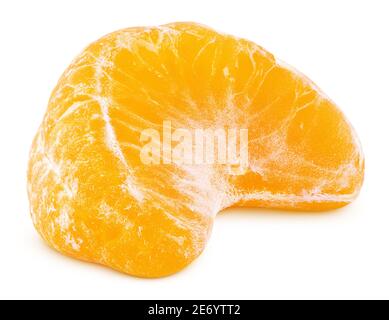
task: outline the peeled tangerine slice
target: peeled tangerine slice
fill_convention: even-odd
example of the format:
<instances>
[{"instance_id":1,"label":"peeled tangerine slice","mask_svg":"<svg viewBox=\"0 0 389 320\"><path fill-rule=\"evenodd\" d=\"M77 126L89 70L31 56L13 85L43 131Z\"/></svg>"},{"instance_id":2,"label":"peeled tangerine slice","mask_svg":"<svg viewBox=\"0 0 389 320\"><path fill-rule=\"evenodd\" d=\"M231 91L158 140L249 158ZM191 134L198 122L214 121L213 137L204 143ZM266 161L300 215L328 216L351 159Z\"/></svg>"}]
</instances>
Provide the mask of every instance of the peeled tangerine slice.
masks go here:
<instances>
[{"instance_id":1,"label":"peeled tangerine slice","mask_svg":"<svg viewBox=\"0 0 389 320\"><path fill-rule=\"evenodd\" d=\"M174 23L163 26L130 28L109 34L91 45L76 58L60 79L51 97L46 115L33 143L30 160L28 177L32 219L37 230L50 246L67 255L80 259L105 265L122 272L141 277L162 277L179 271L192 262L203 250L210 235L214 219L218 212L228 207L249 206L298 210L324 210L342 207L355 199L361 187L364 171L364 159L356 134L340 110L305 76L281 63L261 47L249 41L218 33L207 27L193 23ZM193 152L195 160L190 162L191 151L202 149L195 128L227 133L214 147L226 141L228 155L232 152L235 161L201 161L200 153ZM174 146L183 150L181 161ZM241 161L246 150L248 155L247 163Z\"/></svg>"}]
</instances>

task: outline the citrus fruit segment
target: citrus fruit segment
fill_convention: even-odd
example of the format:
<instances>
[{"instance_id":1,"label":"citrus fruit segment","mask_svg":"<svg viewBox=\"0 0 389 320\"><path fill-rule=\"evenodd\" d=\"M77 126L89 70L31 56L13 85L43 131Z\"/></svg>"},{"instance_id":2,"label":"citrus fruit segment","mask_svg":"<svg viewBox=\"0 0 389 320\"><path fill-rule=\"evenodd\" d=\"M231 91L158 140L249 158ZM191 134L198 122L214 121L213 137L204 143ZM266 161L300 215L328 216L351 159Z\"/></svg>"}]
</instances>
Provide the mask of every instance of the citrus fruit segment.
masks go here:
<instances>
[{"instance_id":1,"label":"citrus fruit segment","mask_svg":"<svg viewBox=\"0 0 389 320\"><path fill-rule=\"evenodd\" d=\"M252 206L298 210L321 210L342 207L356 198L363 180L364 160L355 132L339 109L305 76L280 62L264 49L250 41L219 33L207 27L193 23L174 23L165 26L129 28L109 34L87 47L73 62L60 79L51 96L46 114L33 143L28 172L28 187L32 219L37 230L49 245L67 255L83 260L105 265L122 272L141 277L159 277L173 274L191 263L203 250L210 235L215 216L224 208L238 206ZM215 162L214 147L208 160L189 157L208 145L198 147L197 133L203 130L219 133L218 147L224 141L228 146L223 161ZM233 147L248 156L247 162L228 161ZM175 140L176 150L169 140ZM145 159L151 153L155 158Z\"/></svg>"}]
</instances>

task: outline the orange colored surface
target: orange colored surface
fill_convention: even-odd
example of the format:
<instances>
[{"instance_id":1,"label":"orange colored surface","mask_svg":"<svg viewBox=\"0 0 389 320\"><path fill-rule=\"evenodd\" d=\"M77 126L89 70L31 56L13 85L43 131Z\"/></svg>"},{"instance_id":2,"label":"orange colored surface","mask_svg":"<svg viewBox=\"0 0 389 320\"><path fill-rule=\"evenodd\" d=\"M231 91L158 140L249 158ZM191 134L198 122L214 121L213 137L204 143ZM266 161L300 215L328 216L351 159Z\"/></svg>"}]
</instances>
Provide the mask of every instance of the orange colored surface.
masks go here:
<instances>
[{"instance_id":1,"label":"orange colored surface","mask_svg":"<svg viewBox=\"0 0 389 320\"><path fill-rule=\"evenodd\" d=\"M364 159L355 133L339 109L306 77L281 63L265 50L249 41L218 33L206 27L191 23L175 23L155 28L132 28L112 33L95 42L77 57L61 78L51 97L46 115L33 144L28 176L32 219L37 230L50 246L69 256L101 264L132 275L144 277L159 277L177 272L193 261L205 248L216 214L227 207L244 206L306 210L322 210L340 207L349 203L358 195L363 179ZM230 175L223 165L144 165L140 160L140 131L149 128L160 129L166 119L176 128L215 128L226 127L247 128L249 133L249 167L245 174L238 176Z\"/></svg>"}]
</instances>

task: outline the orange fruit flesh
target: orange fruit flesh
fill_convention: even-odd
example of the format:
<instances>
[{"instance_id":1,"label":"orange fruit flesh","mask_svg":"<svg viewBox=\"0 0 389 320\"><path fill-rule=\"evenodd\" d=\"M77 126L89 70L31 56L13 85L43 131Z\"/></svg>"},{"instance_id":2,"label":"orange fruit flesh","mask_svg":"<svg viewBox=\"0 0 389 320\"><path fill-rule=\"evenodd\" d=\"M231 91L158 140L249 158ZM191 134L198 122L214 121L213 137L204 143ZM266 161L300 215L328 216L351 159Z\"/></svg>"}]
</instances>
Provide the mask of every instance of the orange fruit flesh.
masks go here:
<instances>
[{"instance_id":1,"label":"orange fruit flesh","mask_svg":"<svg viewBox=\"0 0 389 320\"><path fill-rule=\"evenodd\" d=\"M48 244L62 253L80 259L105 265L125 273L142 277L159 277L173 274L191 263L203 250L209 237L215 216L226 207L249 206L298 210L324 210L344 206L356 198L362 184L364 169L363 155L354 131L340 110L306 77L281 63L265 50L249 41L218 33L211 29L194 23L174 23L159 27L126 29L108 35L89 46L73 62L61 78L51 97L46 115L33 143L28 171L28 186L32 217L35 227ZM173 128L248 128L249 165L242 175L231 175L225 166L212 164L194 165L174 164L144 165L140 159L140 133L147 128L162 130L163 121L170 121Z\"/></svg>"}]
</instances>

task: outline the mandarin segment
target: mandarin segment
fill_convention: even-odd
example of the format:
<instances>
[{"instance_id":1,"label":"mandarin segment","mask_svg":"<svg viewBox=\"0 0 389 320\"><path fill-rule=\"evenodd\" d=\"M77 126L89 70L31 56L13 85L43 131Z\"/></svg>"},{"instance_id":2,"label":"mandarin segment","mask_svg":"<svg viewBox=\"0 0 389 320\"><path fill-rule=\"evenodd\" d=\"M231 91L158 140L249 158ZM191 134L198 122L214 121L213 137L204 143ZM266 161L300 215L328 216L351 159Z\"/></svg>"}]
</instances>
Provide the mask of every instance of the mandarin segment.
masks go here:
<instances>
[{"instance_id":1,"label":"mandarin segment","mask_svg":"<svg viewBox=\"0 0 389 320\"><path fill-rule=\"evenodd\" d=\"M262 48L249 41L218 33L210 28L193 23L175 23L158 27L130 28L107 35L86 48L73 62L60 79L50 99L48 109L33 143L29 162L28 187L32 219L37 230L49 245L67 255L83 260L105 265L122 272L141 277L160 277L178 272L199 256L207 243L216 214L227 207L248 206L294 210L322 210L341 207L355 199L362 185L364 170L364 159L356 134L340 110L305 76L282 63ZM163 151L160 164L147 165L141 161L141 135L144 130L151 129L161 132L167 120L173 128L202 129L240 128L248 130L248 167L238 174L231 174L231 165L210 163L200 164L166 163Z\"/></svg>"}]
</instances>

